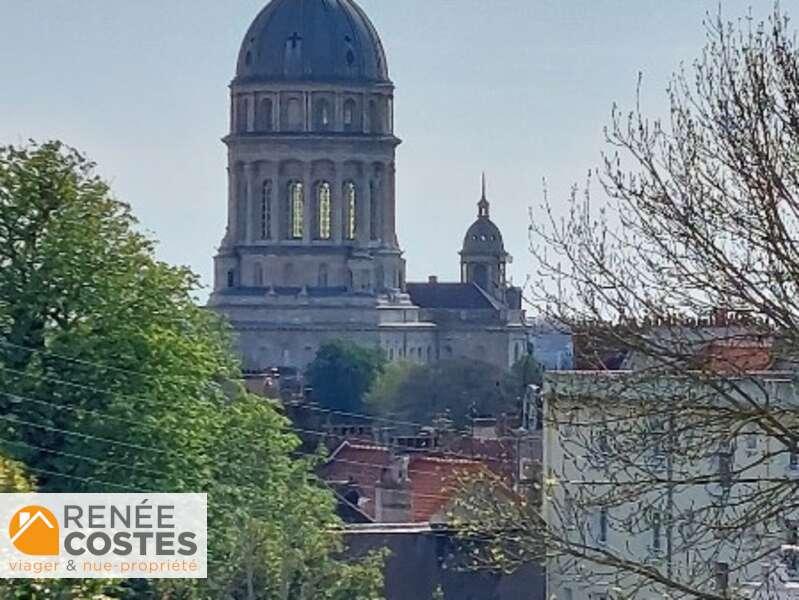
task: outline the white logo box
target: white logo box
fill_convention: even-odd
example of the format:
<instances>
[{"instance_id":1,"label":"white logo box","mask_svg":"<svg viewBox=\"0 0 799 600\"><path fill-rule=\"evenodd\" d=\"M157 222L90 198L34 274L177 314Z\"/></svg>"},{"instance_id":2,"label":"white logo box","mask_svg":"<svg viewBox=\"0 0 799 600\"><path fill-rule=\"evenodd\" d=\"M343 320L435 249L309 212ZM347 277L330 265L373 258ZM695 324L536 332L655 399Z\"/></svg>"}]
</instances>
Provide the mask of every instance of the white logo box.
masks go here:
<instances>
[{"instance_id":1,"label":"white logo box","mask_svg":"<svg viewBox=\"0 0 799 600\"><path fill-rule=\"evenodd\" d=\"M90 579L203 579L207 577L207 494L0 494L0 579Z\"/></svg>"}]
</instances>

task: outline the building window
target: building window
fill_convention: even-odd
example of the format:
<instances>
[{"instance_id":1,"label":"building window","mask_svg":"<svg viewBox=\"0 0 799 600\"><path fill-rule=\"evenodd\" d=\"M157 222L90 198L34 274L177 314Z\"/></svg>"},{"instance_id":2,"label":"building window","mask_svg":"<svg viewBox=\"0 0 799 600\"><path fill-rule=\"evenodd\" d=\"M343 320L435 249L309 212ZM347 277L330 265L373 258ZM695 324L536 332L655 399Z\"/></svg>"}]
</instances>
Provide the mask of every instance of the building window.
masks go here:
<instances>
[{"instance_id":1,"label":"building window","mask_svg":"<svg viewBox=\"0 0 799 600\"><path fill-rule=\"evenodd\" d=\"M326 131L330 129L332 124L330 105L327 100L322 99L317 101L315 111L315 129L318 131Z\"/></svg>"},{"instance_id":2,"label":"building window","mask_svg":"<svg viewBox=\"0 0 799 600\"><path fill-rule=\"evenodd\" d=\"M576 504L573 497L567 493L564 497L562 512L563 512L561 520L566 529L575 529L577 521L576 516Z\"/></svg>"},{"instance_id":3,"label":"building window","mask_svg":"<svg viewBox=\"0 0 799 600\"><path fill-rule=\"evenodd\" d=\"M327 240L331 239L331 217L332 213L331 194L331 185L327 182L323 182L318 185L317 192L317 210L318 232L317 230L318 239Z\"/></svg>"},{"instance_id":4,"label":"building window","mask_svg":"<svg viewBox=\"0 0 799 600\"><path fill-rule=\"evenodd\" d=\"M260 239L265 240L271 239L272 217L272 182L268 180L263 183L261 196L260 217Z\"/></svg>"},{"instance_id":5,"label":"building window","mask_svg":"<svg viewBox=\"0 0 799 600\"><path fill-rule=\"evenodd\" d=\"M302 107L300 102L297 98L293 98L288 101L288 103L286 111L289 131L301 131L303 127Z\"/></svg>"},{"instance_id":6,"label":"building window","mask_svg":"<svg viewBox=\"0 0 799 600\"><path fill-rule=\"evenodd\" d=\"M356 127L355 112L356 114L356 104L354 100L350 99L345 101L343 109L343 113L344 131L353 131Z\"/></svg>"},{"instance_id":7,"label":"building window","mask_svg":"<svg viewBox=\"0 0 799 600\"><path fill-rule=\"evenodd\" d=\"M660 553L662 549L662 515L660 511L654 511L651 516L652 526L652 551L655 553Z\"/></svg>"},{"instance_id":8,"label":"building window","mask_svg":"<svg viewBox=\"0 0 799 600\"><path fill-rule=\"evenodd\" d=\"M248 129L248 123L249 101L246 97L240 97L238 103L237 109L236 128L236 132L246 132Z\"/></svg>"},{"instance_id":9,"label":"building window","mask_svg":"<svg viewBox=\"0 0 799 600\"><path fill-rule=\"evenodd\" d=\"M380 207L378 199L377 186L376 181L370 181L370 239L374 241L379 239L381 219L380 216Z\"/></svg>"},{"instance_id":10,"label":"building window","mask_svg":"<svg viewBox=\"0 0 799 600\"><path fill-rule=\"evenodd\" d=\"M716 591L721 594L725 594L729 586L729 564L725 562L717 562L715 565L715 583Z\"/></svg>"},{"instance_id":11,"label":"building window","mask_svg":"<svg viewBox=\"0 0 799 600\"><path fill-rule=\"evenodd\" d=\"M353 240L356 238L357 230L357 192L355 184L352 182L346 182L344 185L344 194L346 210L346 220L345 235L348 240Z\"/></svg>"},{"instance_id":12,"label":"building window","mask_svg":"<svg viewBox=\"0 0 799 600\"><path fill-rule=\"evenodd\" d=\"M273 103L271 99L266 98L261 100L260 104L258 105L256 121L257 123L257 130L261 132L268 132L273 130Z\"/></svg>"},{"instance_id":13,"label":"building window","mask_svg":"<svg viewBox=\"0 0 799 600\"><path fill-rule=\"evenodd\" d=\"M758 434L756 431L751 431L746 434L745 439L745 446L747 453L751 455L756 453L758 449L758 441L759 443Z\"/></svg>"},{"instance_id":14,"label":"building window","mask_svg":"<svg viewBox=\"0 0 799 600\"><path fill-rule=\"evenodd\" d=\"M606 425L604 423L599 425L602 428L593 433L594 444L594 448L596 459L596 463L600 465L606 465L610 456L611 452L610 440L606 429Z\"/></svg>"},{"instance_id":15,"label":"building window","mask_svg":"<svg viewBox=\"0 0 799 600\"><path fill-rule=\"evenodd\" d=\"M230 269L227 273L227 288L231 288L235 287L235 271Z\"/></svg>"},{"instance_id":16,"label":"building window","mask_svg":"<svg viewBox=\"0 0 799 600\"><path fill-rule=\"evenodd\" d=\"M725 488L729 488L732 484L733 458L733 453L727 444L724 444L720 450L718 455L719 473L718 473L720 485Z\"/></svg>"},{"instance_id":17,"label":"building window","mask_svg":"<svg viewBox=\"0 0 799 600\"><path fill-rule=\"evenodd\" d=\"M790 519L786 521L786 530L785 546L787 546L783 553L786 566L790 575L795 575L799 569L799 554L796 549L799 544L799 530L797 529L798 523L794 520Z\"/></svg>"},{"instance_id":18,"label":"building window","mask_svg":"<svg viewBox=\"0 0 799 600\"><path fill-rule=\"evenodd\" d=\"M294 181L290 183L288 187L288 191L290 210L290 237L293 239L303 239L304 233L304 211L305 205L303 183Z\"/></svg>"},{"instance_id":19,"label":"building window","mask_svg":"<svg viewBox=\"0 0 799 600\"><path fill-rule=\"evenodd\" d=\"M604 545L607 544L608 538L608 531L609 527L608 522L608 512L606 508L601 508L599 512L598 519L598 525L597 540L598 544Z\"/></svg>"},{"instance_id":20,"label":"building window","mask_svg":"<svg viewBox=\"0 0 799 600\"><path fill-rule=\"evenodd\" d=\"M328 287L329 283L329 272L327 264L321 264L319 268L318 277L318 287L324 288Z\"/></svg>"},{"instance_id":21,"label":"building window","mask_svg":"<svg viewBox=\"0 0 799 600\"><path fill-rule=\"evenodd\" d=\"M796 451L796 444L792 442L789 447L788 454L788 468L792 471L799 471L799 452Z\"/></svg>"},{"instance_id":22,"label":"building window","mask_svg":"<svg viewBox=\"0 0 799 600\"><path fill-rule=\"evenodd\" d=\"M369 104L370 133L379 133L380 131L378 106L376 100L371 100Z\"/></svg>"}]
</instances>

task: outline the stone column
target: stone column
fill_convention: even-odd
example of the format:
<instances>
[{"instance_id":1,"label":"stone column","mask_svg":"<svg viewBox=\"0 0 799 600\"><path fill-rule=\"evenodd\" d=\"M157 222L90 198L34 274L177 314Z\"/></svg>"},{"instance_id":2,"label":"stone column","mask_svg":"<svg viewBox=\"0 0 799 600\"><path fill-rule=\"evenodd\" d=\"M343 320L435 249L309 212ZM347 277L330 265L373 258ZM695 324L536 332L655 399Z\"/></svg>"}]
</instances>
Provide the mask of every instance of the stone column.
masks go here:
<instances>
[{"instance_id":1,"label":"stone column","mask_svg":"<svg viewBox=\"0 0 799 600\"><path fill-rule=\"evenodd\" d=\"M343 218L344 210L343 187L343 163L336 163L332 194L332 219L331 224L333 231L333 240L336 245L341 245L343 238L344 221Z\"/></svg>"},{"instance_id":2,"label":"stone column","mask_svg":"<svg viewBox=\"0 0 799 600\"><path fill-rule=\"evenodd\" d=\"M394 249L397 245L396 226L396 167L394 162L386 165L386 185L383 191L383 205L384 209L383 216L383 245Z\"/></svg>"},{"instance_id":3,"label":"stone column","mask_svg":"<svg viewBox=\"0 0 799 600\"><path fill-rule=\"evenodd\" d=\"M313 237L313 228L314 194L313 183L311 169L311 163L307 162L303 166L303 176L304 208L303 242L309 245Z\"/></svg>"},{"instance_id":4,"label":"stone column","mask_svg":"<svg viewBox=\"0 0 799 600\"><path fill-rule=\"evenodd\" d=\"M272 186L271 209L272 220L271 225L271 243L281 243L280 220L282 216L282 191L279 179L279 171L276 163L270 163L266 176L271 180Z\"/></svg>"},{"instance_id":5,"label":"stone column","mask_svg":"<svg viewBox=\"0 0 799 600\"><path fill-rule=\"evenodd\" d=\"M370 236L370 212L369 188L368 183L369 179L368 172L366 177L361 177L356 184L357 185L356 200L356 235L359 245L366 246L369 244Z\"/></svg>"},{"instance_id":6,"label":"stone column","mask_svg":"<svg viewBox=\"0 0 799 600\"><path fill-rule=\"evenodd\" d=\"M385 175L381 169L375 176L370 185L370 230L372 239L376 241L380 241L381 245L385 244L384 235L384 212L385 208L384 204L383 193ZM372 190L372 184L374 188L374 202L372 202L371 194ZM373 221L375 225L375 231L371 232L371 225ZM371 209L373 205L377 214L371 214Z\"/></svg>"},{"instance_id":7,"label":"stone column","mask_svg":"<svg viewBox=\"0 0 799 600\"><path fill-rule=\"evenodd\" d=\"M223 245L232 245L238 239L237 206L237 186L235 165L229 164L227 169L228 179L228 222L225 237L223 241Z\"/></svg>"},{"instance_id":8,"label":"stone column","mask_svg":"<svg viewBox=\"0 0 799 600\"><path fill-rule=\"evenodd\" d=\"M245 195L246 209L243 214L246 214L246 223L242 224L245 234L244 238L247 243L252 243L255 238L255 233L256 221L255 217L256 211L256 202L257 184L256 180L257 174L257 164L249 162L244 164L245 190Z\"/></svg>"}]
</instances>

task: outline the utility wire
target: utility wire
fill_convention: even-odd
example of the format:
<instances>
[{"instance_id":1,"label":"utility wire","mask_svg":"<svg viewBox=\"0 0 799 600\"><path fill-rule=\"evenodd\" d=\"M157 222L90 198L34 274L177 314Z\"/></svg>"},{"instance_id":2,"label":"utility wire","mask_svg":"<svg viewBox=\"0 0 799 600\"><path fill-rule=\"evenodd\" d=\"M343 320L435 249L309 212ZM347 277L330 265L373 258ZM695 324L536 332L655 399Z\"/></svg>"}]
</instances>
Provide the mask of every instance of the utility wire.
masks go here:
<instances>
[{"instance_id":1,"label":"utility wire","mask_svg":"<svg viewBox=\"0 0 799 600\"><path fill-rule=\"evenodd\" d=\"M0 419L16 424L20 424L62 434L100 442L139 450L156 452L165 455L185 459L190 458L183 454L172 451L157 450L134 444L118 441L74 431L31 422L17 418L13 416L0 415ZM363 467L368 467L382 469L388 466L383 463L376 463L343 459L332 456L326 459L322 458L319 454L297 450L293 454L319 459L326 463L337 463ZM437 470L415 469L408 469L409 473L414 473L440 476L441 472ZM27 445L32 448L51 453L69 455L65 452L35 447L21 442L13 442ZM429 494L419 494L420 497L442 498L446 499L449 497ZM260 474L261 472L251 468L246 468L247 471ZM165 476L171 476L164 471L152 471ZM479 463L479 460L473 460L472 463ZM373 486L363 485L360 487L375 487ZM25 400L25 397L16 396L19 398ZM72 455L73 459L79 456ZM107 466L113 464L106 462ZM51 404L43 401L36 401ZM134 421L127 421L134 424ZM84 459L87 457L78 457Z\"/></svg>"}]
</instances>

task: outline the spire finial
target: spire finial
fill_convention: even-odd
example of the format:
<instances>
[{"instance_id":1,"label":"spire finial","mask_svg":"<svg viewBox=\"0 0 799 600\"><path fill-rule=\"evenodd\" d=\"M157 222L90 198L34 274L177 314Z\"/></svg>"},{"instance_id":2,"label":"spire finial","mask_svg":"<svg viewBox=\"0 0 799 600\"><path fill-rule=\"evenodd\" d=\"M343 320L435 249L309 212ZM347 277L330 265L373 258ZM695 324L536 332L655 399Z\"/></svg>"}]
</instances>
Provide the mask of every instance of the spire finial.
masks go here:
<instances>
[{"instance_id":1,"label":"spire finial","mask_svg":"<svg viewBox=\"0 0 799 600\"><path fill-rule=\"evenodd\" d=\"M484 171L482 174L482 195L480 200L478 204L478 217L482 217L489 218L489 203L487 199L486 190L486 176Z\"/></svg>"}]
</instances>

